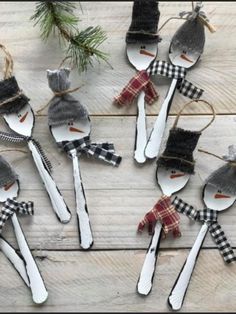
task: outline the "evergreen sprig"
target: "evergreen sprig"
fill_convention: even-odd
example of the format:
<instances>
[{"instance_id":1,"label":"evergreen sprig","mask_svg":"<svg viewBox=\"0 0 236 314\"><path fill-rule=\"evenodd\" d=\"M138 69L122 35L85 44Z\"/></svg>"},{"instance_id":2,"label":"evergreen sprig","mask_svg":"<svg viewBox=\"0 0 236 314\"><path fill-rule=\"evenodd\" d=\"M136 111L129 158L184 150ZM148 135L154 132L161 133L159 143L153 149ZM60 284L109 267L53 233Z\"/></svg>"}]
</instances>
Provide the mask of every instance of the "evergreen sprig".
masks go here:
<instances>
[{"instance_id":1,"label":"evergreen sprig","mask_svg":"<svg viewBox=\"0 0 236 314\"><path fill-rule=\"evenodd\" d=\"M62 39L67 44L65 59L70 59L71 66L76 66L80 72L86 71L88 66L93 64L94 57L98 61L103 60L107 62L108 54L101 51L98 48L107 38L105 33L100 26L93 27L91 26L81 31L78 28L79 17L75 16L73 11L76 7L72 2L64 1L39 1L36 5L35 12L31 19L35 21L35 25L39 24L41 32L42 39L46 41L52 33L54 36L57 32L60 43Z\"/></svg>"}]
</instances>

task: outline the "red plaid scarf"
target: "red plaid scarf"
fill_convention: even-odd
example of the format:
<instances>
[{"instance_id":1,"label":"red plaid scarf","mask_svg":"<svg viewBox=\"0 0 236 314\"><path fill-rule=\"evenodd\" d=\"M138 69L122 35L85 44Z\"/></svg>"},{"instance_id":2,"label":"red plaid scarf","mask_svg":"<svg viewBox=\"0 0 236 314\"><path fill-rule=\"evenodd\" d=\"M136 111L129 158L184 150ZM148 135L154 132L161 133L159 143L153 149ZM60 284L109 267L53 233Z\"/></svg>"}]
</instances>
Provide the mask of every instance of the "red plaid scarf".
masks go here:
<instances>
[{"instance_id":1,"label":"red plaid scarf","mask_svg":"<svg viewBox=\"0 0 236 314\"><path fill-rule=\"evenodd\" d=\"M122 106L123 105L130 105L142 90L145 92L145 100L150 106L158 97L159 96L155 90L153 83L152 83L146 70L142 70L135 75L124 88L121 93L117 96L114 98L115 102Z\"/></svg>"},{"instance_id":2,"label":"red plaid scarf","mask_svg":"<svg viewBox=\"0 0 236 314\"><path fill-rule=\"evenodd\" d=\"M181 234L179 228L179 224L180 218L178 214L175 210L175 208L171 203L171 198L168 196L163 195L160 199L151 210L147 213L139 224L138 229L139 232L142 232L144 228L147 223L149 224L149 234L153 234L155 224L159 219L162 224L163 229L164 233L164 237L166 236L168 232L172 231L174 237L178 237L182 235Z\"/></svg>"}]
</instances>

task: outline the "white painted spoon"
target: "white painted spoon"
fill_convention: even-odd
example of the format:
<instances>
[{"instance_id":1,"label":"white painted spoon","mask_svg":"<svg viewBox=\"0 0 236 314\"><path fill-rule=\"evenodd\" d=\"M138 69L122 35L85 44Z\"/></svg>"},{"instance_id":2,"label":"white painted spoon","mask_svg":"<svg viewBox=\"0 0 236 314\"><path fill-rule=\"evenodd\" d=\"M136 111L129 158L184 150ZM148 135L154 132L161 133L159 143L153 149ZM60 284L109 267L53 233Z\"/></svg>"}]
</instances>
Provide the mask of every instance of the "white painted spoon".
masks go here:
<instances>
[{"instance_id":1,"label":"white painted spoon","mask_svg":"<svg viewBox=\"0 0 236 314\"><path fill-rule=\"evenodd\" d=\"M93 238L89 218L87 204L81 177L78 158L76 149L71 149L70 153L72 157L73 165L73 170L74 182L76 198L76 208L78 221L80 242L81 247L86 250L92 246L93 242ZM73 123L64 124L62 125L49 127L53 136L57 143L61 143L63 141L72 141L80 139L90 135L91 125L89 116L85 119L81 119Z\"/></svg>"},{"instance_id":2,"label":"white painted spoon","mask_svg":"<svg viewBox=\"0 0 236 314\"><path fill-rule=\"evenodd\" d=\"M154 125L149 137L145 150L145 156L151 159L157 157L159 153L161 143L163 136L168 115L172 102L177 85L179 79L172 79L172 81L166 96ZM183 47L173 47L173 43L171 40L169 51L169 58L173 65L179 66L188 69L192 67L196 64L200 57L202 53L195 51L191 52L191 50L185 51ZM201 2L195 9L196 13L201 7Z\"/></svg>"},{"instance_id":3,"label":"white painted spoon","mask_svg":"<svg viewBox=\"0 0 236 314\"><path fill-rule=\"evenodd\" d=\"M209 227L206 221L202 226L197 237L193 246L184 264L172 289L168 298L168 303L172 310L180 310L183 304L187 289L190 282L191 276L195 267L200 250L203 243ZM222 211L228 208L233 205L236 199L236 196L228 195L224 195L214 186L209 184L205 184L203 191L203 199L205 204L207 208L212 209L218 211ZM224 197L219 198L215 196L220 194Z\"/></svg>"},{"instance_id":4,"label":"white painted spoon","mask_svg":"<svg viewBox=\"0 0 236 314\"><path fill-rule=\"evenodd\" d=\"M157 222L154 231L154 233L151 239L149 247L146 254L144 262L137 285L137 292L142 295L147 295L151 292L158 253L159 244L160 244L162 226L160 222ZM182 189L187 183L190 177L190 175L174 169L167 169L161 166L157 168L157 181L161 188L164 195L169 196L178 191Z\"/></svg>"},{"instance_id":5,"label":"white painted spoon","mask_svg":"<svg viewBox=\"0 0 236 314\"><path fill-rule=\"evenodd\" d=\"M29 286L31 290L32 296L33 301L37 304L43 303L47 300L48 294L41 275L34 259L29 248L24 234L17 217L14 213L11 218L17 242L22 256L25 262L25 270L27 274L29 281ZM12 198L17 197L19 190L19 181L14 181L16 182L7 189L4 187L0 188L0 202L5 202L8 198ZM22 264L20 264L17 269L22 277L23 279L25 276L25 272L22 271ZM14 257L10 251L8 246L7 250L11 260L13 260ZM27 280L23 280L27 283Z\"/></svg>"},{"instance_id":6,"label":"white painted spoon","mask_svg":"<svg viewBox=\"0 0 236 314\"><path fill-rule=\"evenodd\" d=\"M70 212L57 186L47 168L46 168L37 148L32 140L29 140L27 143L33 157L33 159L40 175L46 189L52 204L52 206L60 222L65 223L69 222L71 218ZM22 108L18 114L14 113L8 114L4 114L3 116L6 122L10 128L15 132L21 135L29 137L31 136L35 121L34 113L30 105L28 104Z\"/></svg>"},{"instance_id":7,"label":"white painted spoon","mask_svg":"<svg viewBox=\"0 0 236 314\"><path fill-rule=\"evenodd\" d=\"M127 43L127 55L130 62L138 71L145 70L148 68L152 61L156 58L158 47L158 43L147 44L137 43ZM146 159L144 152L147 141L146 119L145 110L145 94L143 91L138 95L137 106L138 108L136 125L135 146L134 159L139 163L145 163Z\"/></svg>"}]
</instances>

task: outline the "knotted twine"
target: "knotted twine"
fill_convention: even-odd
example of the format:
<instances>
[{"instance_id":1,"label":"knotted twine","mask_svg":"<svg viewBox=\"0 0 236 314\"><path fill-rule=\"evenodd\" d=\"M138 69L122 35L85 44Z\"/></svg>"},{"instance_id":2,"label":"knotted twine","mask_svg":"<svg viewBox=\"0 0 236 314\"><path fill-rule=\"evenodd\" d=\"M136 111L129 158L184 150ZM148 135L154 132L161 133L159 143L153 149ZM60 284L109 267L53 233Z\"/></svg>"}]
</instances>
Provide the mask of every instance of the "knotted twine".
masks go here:
<instances>
[{"instance_id":1,"label":"knotted twine","mask_svg":"<svg viewBox=\"0 0 236 314\"><path fill-rule=\"evenodd\" d=\"M55 96L49 101L48 120L49 127L71 123L83 120L88 120L90 121L87 109L76 99L72 95L68 95L72 90L70 90L70 81L69 79L70 69L66 68L62 68L54 71L47 70L47 76L49 85ZM63 141L56 144L61 148L71 157L71 151L76 150L77 154L85 153L99 159L109 163L115 166L119 165L122 158L114 153L114 145L111 143L92 143L90 139L90 134L80 139L69 141Z\"/></svg>"},{"instance_id":2,"label":"knotted twine","mask_svg":"<svg viewBox=\"0 0 236 314\"><path fill-rule=\"evenodd\" d=\"M218 248L221 255L226 263L231 263L236 260L236 257L232 248L229 243L225 234L217 220L218 218L218 211L206 208L199 210L194 209L194 207L190 205L185 202L180 198L176 196L172 203L174 206L177 212L185 214L189 218L193 220L202 222L207 223L208 227L209 227L209 231Z\"/></svg>"},{"instance_id":3,"label":"knotted twine","mask_svg":"<svg viewBox=\"0 0 236 314\"><path fill-rule=\"evenodd\" d=\"M197 145L199 139L203 131L211 125L215 118L215 112L213 106L205 100L199 99L200 100L191 101L185 104L181 109L177 115L172 128L170 129L169 134L164 152L161 155L157 160L157 166L161 166L167 169L175 169L181 171L185 173L194 174L194 170L195 162L193 157L193 153ZM183 110L193 102L200 103L198 102L208 105L212 112L212 118L208 124L200 130L198 131L185 130L185 129L177 127L178 122Z\"/></svg>"}]
</instances>

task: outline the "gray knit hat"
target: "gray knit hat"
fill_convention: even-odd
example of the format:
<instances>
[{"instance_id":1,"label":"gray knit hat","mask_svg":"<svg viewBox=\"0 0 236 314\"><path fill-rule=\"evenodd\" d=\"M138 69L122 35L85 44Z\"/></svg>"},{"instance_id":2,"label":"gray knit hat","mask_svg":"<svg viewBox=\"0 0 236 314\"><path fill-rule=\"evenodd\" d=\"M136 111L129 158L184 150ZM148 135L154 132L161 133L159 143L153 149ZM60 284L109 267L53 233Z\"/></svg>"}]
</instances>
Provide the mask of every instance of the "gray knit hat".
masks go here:
<instances>
[{"instance_id":1,"label":"gray knit hat","mask_svg":"<svg viewBox=\"0 0 236 314\"><path fill-rule=\"evenodd\" d=\"M18 176L13 169L5 159L0 155L0 188L2 188L4 186L14 182L18 179Z\"/></svg>"},{"instance_id":2,"label":"gray knit hat","mask_svg":"<svg viewBox=\"0 0 236 314\"><path fill-rule=\"evenodd\" d=\"M200 12L200 6L196 6L192 13L188 17L188 21L184 22L182 26L177 30L172 39L170 48L171 52L174 51L182 51L186 53L193 53L202 54L204 48L205 42L205 28L203 24L198 17L199 15L204 14L201 10Z\"/></svg>"},{"instance_id":3,"label":"gray knit hat","mask_svg":"<svg viewBox=\"0 0 236 314\"><path fill-rule=\"evenodd\" d=\"M236 146L232 145L228 147L229 151L229 155L222 156L228 163L212 173L206 180L206 184L210 184L216 187L223 192L227 194L234 195L236 195Z\"/></svg>"},{"instance_id":4,"label":"gray knit hat","mask_svg":"<svg viewBox=\"0 0 236 314\"><path fill-rule=\"evenodd\" d=\"M77 121L81 119L88 119L88 114L87 109L76 99L72 95L68 94L65 94L60 96L54 96L49 104L48 115L48 122L49 126L54 126L64 124L71 122ZM69 79L70 69L66 68L55 70L55 71L47 70L47 75L49 86L54 93L66 91L70 88L70 83Z\"/></svg>"}]
</instances>

